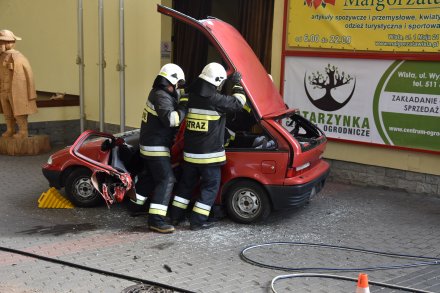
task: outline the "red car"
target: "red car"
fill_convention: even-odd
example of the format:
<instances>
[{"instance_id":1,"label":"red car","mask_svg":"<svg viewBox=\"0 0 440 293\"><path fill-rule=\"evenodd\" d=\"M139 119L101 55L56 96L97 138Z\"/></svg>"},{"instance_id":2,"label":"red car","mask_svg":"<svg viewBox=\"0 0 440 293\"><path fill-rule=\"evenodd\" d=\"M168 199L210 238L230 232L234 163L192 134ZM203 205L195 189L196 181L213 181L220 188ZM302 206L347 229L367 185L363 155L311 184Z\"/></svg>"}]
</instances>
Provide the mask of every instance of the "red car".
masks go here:
<instances>
[{"instance_id":1,"label":"red car","mask_svg":"<svg viewBox=\"0 0 440 293\"><path fill-rule=\"evenodd\" d=\"M197 20L164 6L158 5L158 11L194 27L204 34L218 51L223 60L216 60L226 66L228 74L238 71L242 74L242 84L246 92L250 110L227 118L227 128L233 133L232 140L225 141L227 161L222 170L222 182L216 203L226 208L227 214L232 220L243 223L249 223L266 218L272 210L284 209L302 205L322 189L330 170L329 164L322 159L327 140L323 132L309 121L299 115L296 109L288 109L268 74L252 50L237 30L230 25L216 18ZM135 130L118 135L113 135L87 131L81 135L70 149L64 149L52 155L47 164L43 166L43 172L51 185L58 188L65 187L67 196L78 206L91 206L99 203L102 194L108 205L121 201L132 193L136 174L139 170L138 140L140 131ZM181 146L181 130L173 148L174 162L178 165ZM93 189L92 182L99 191ZM93 180L89 179L94 172Z\"/></svg>"}]
</instances>

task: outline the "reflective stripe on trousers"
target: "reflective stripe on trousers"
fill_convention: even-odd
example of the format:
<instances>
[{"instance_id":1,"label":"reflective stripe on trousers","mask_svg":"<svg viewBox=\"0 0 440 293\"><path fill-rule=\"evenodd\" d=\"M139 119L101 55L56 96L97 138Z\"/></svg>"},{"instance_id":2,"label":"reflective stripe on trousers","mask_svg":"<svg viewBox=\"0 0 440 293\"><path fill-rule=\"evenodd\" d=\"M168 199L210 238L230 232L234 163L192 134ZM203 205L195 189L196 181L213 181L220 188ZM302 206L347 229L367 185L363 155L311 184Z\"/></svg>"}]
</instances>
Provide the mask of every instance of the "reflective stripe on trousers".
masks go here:
<instances>
[{"instance_id":1,"label":"reflective stripe on trousers","mask_svg":"<svg viewBox=\"0 0 440 293\"><path fill-rule=\"evenodd\" d=\"M136 184L136 190L140 193L144 193L140 196L148 196L152 194L150 198L150 206L149 213L158 215L165 216L167 211L168 206L175 181L176 181L173 172L170 160L169 159L151 160L143 158L144 168L143 172L137 176L140 178Z\"/></svg>"},{"instance_id":2,"label":"reflective stripe on trousers","mask_svg":"<svg viewBox=\"0 0 440 293\"><path fill-rule=\"evenodd\" d=\"M192 225L196 225L201 224L207 221L211 208L215 201L219 189L221 176L221 166L193 165L194 164L183 163L183 172L181 180L179 182L177 189L178 199L184 199L178 202L178 206L173 204L177 201L174 200L170 210L170 217L175 220L182 220L185 210L184 205L189 205L189 200L192 196L192 191L200 179L200 196L195 204L191 214L190 221Z\"/></svg>"},{"instance_id":3,"label":"reflective stripe on trousers","mask_svg":"<svg viewBox=\"0 0 440 293\"><path fill-rule=\"evenodd\" d=\"M130 198L131 199L129 200L135 204L139 205L143 205L147 199L148 198L137 193L136 194L136 200L134 200Z\"/></svg>"},{"instance_id":4,"label":"reflective stripe on trousers","mask_svg":"<svg viewBox=\"0 0 440 293\"><path fill-rule=\"evenodd\" d=\"M160 204L156 204L152 203L151 202L149 210L149 214L153 214L157 215L166 216L167 211L168 207L168 206Z\"/></svg>"},{"instance_id":5,"label":"reflective stripe on trousers","mask_svg":"<svg viewBox=\"0 0 440 293\"><path fill-rule=\"evenodd\" d=\"M193 208L193 212L197 213L202 215L209 216L211 208L211 206L198 202L196 202Z\"/></svg>"},{"instance_id":6,"label":"reflective stripe on trousers","mask_svg":"<svg viewBox=\"0 0 440 293\"><path fill-rule=\"evenodd\" d=\"M184 197L175 196L173 201L172 204L174 206L178 208L186 210L185 209L187 208L190 201L190 200L183 198Z\"/></svg>"}]
</instances>

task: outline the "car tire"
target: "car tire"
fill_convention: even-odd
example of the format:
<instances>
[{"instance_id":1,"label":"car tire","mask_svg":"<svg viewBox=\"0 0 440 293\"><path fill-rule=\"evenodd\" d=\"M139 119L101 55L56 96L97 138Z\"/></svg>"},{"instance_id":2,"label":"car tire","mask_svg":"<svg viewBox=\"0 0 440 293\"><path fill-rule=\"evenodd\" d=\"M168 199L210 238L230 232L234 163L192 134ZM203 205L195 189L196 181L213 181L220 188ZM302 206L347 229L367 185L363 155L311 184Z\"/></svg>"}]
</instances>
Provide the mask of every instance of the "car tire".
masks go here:
<instances>
[{"instance_id":1,"label":"car tire","mask_svg":"<svg viewBox=\"0 0 440 293\"><path fill-rule=\"evenodd\" d=\"M238 181L228 189L226 200L226 207L228 215L233 221L246 224L261 221L267 218L271 211L271 205L267 193L261 185L252 181Z\"/></svg>"},{"instance_id":2,"label":"car tire","mask_svg":"<svg viewBox=\"0 0 440 293\"><path fill-rule=\"evenodd\" d=\"M101 195L95 189L92 184L91 179L92 172L88 169L80 168L76 169L69 174L66 180L65 189L66 194L75 206L84 207L91 207L99 205L103 202Z\"/></svg>"}]
</instances>

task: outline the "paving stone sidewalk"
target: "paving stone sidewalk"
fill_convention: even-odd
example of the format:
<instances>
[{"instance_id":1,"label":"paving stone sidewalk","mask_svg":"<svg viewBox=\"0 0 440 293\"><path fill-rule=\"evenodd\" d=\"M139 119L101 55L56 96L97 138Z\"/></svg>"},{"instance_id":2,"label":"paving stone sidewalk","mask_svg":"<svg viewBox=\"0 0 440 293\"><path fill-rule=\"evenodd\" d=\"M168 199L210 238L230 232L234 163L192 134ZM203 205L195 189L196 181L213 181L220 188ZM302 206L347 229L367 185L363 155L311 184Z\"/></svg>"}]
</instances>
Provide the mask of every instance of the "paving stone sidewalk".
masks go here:
<instances>
[{"instance_id":1,"label":"paving stone sidewalk","mask_svg":"<svg viewBox=\"0 0 440 293\"><path fill-rule=\"evenodd\" d=\"M186 225L179 226L173 235L160 235L147 230L145 217L129 217L124 204L114 205L109 211L105 206L88 209L38 209L37 198L49 188L40 168L47 158L47 154L30 157L18 157L0 156L0 215L0 246L21 250L81 265L175 286L196 292L270 292L270 282L274 277L288 272L258 267L245 262L238 256L246 246L271 242L295 242L322 243L396 253L436 257L440 257L440 198L416 195L395 191L346 185L329 182L321 193L307 206L293 210L273 213L266 222L252 225L237 224L227 219L220 221L214 228L203 231L190 231ZM10 253L0 251L0 292L120 292L136 283L131 281L103 275ZM253 248L248 254L250 258L272 265L292 267L363 267L400 264L417 261L412 259L396 259L375 255L305 246L279 246ZM440 293L440 265L399 269L368 272L370 281L386 282ZM355 292L355 283L317 278L298 278L278 281L276 286L277 292ZM358 272L341 273L329 272L335 274L357 278ZM390 292L370 286L371 291Z\"/></svg>"}]
</instances>

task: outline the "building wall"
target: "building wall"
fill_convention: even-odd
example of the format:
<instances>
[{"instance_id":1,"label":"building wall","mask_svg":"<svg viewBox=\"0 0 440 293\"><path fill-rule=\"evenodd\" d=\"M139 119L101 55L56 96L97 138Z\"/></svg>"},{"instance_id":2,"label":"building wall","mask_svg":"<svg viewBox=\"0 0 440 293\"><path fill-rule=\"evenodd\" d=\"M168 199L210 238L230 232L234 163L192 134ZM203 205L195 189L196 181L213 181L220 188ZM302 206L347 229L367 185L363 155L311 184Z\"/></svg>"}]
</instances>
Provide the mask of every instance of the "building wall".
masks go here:
<instances>
[{"instance_id":1,"label":"building wall","mask_svg":"<svg viewBox=\"0 0 440 293\"><path fill-rule=\"evenodd\" d=\"M16 42L15 48L23 53L30 61L34 74L37 90L44 91L78 94L78 78L76 62L76 1L42 0L38 1L26 0L1 0L0 5L0 29L10 29L23 40ZM62 108L51 108L39 109L39 113L29 116L29 122L52 121L58 120L62 121L79 119L79 107L64 107ZM0 114L0 124L4 124L4 117Z\"/></svg>"},{"instance_id":2,"label":"building wall","mask_svg":"<svg viewBox=\"0 0 440 293\"><path fill-rule=\"evenodd\" d=\"M1 0L0 5L0 27L10 29L24 40L16 42L16 49L22 52L29 60L34 72L37 91L58 92L79 95L77 56L77 0ZM125 2L126 98L126 126L138 126L147 93L160 67L161 16L156 7L161 1L130 0ZM104 5L104 43L106 67L105 72L105 123L120 124L119 73L116 69L119 59L119 0L105 0ZM94 1L83 1L84 21L85 105L85 119L95 121L99 121L99 73L98 62L99 58L98 43L98 0ZM51 121L56 117L61 120L79 119L79 106L72 109L51 108L47 110L40 109L40 113L29 117L29 122ZM0 117L0 123L4 123L3 117Z\"/></svg>"},{"instance_id":3,"label":"building wall","mask_svg":"<svg viewBox=\"0 0 440 293\"><path fill-rule=\"evenodd\" d=\"M126 66L125 70L126 78L125 91L126 99L126 126L138 126L146 96L160 67L160 41L161 37L160 22L160 14L156 12L156 5L161 1L125 0L125 60ZM120 118L119 73L116 69L119 59L119 0L105 1L104 27L105 31L105 59L106 63L105 76L105 123L119 124ZM98 51L98 18L97 1L85 1L84 11L85 36L86 49L85 53L86 99L86 120L99 121L99 69L97 65L99 58Z\"/></svg>"},{"instance_id":4,"label":"building wall","mask_svg":"<svg viewBox=\"0 0 440 293\"><path fill-rule=\"evenodd\" d=\"M282 57L281 57L283 49L282 46L283 28L284 6L284 0L274 0L274 20L273 29L272 46L272 50L271 73L274 83L280 91L281 77L281 71Z\"/></svg>"},{"instance_id":5,"label":"building wall","mask_svg":"<svg viewBox=\"0 0 440 293\"><path fill-rule=\"evenodd\" d=\"M74 94L78 94L78 80L77 67L75 63L76 59L76 1L72 0L67 1L49 0L31 1L33 0L2 0L0 3L0 25L1 29L10 29L24 40L17 41L16 45L16 49L20 51L29 59L35 75L35 79L38 90L44 91L65 92Z\"/></svg>"},{"instance_id":6,"label":"building wall","mask_svg":"<svg viewBox=\"0 0 440 293\"><path fill-rule=\"evenodd\" d=\"M172 29L172 18L168 16L164 15L161 15L161 42L167 42L171 45ZM170 63L172 59L172 51L169 57L165 56L161 56L161 64L162 66L166 64L166 63ZM162 5L169 7L172 7L172 0L162 0Z\"/></svg>"},{"instance_id":7,"label":"building wall","mask_svg":"<svg viewBox=\"0 0 440 293\"><path fill-rule=\"evenodd\" d=\"M438 196L440 197L440 176L417 172L402 170L386 167L381 167L356 163L336 160L328 160L331 165L331 171L328 180L335 182L349 183L355 185L380 187L390 189L396 189L405 191L411 194L422 194Z\"/></svg>"}]
</instances>

